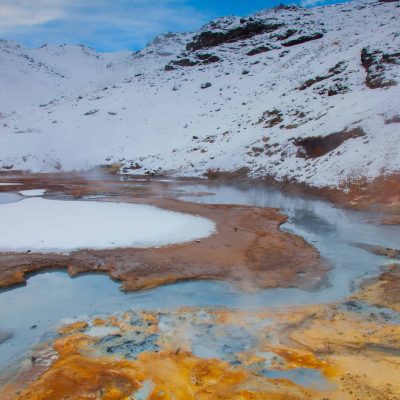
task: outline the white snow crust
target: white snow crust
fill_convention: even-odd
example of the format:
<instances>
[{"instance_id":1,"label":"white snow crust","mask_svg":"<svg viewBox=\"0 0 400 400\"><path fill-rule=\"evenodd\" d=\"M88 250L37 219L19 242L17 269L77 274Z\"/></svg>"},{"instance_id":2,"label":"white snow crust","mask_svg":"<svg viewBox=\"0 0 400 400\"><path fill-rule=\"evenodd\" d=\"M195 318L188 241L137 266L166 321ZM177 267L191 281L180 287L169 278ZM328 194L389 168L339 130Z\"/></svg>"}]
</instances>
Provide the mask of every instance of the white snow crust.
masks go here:
<instances>
[{"instance_id":1,"label":"white snow crust","mask_svg":"<svg viewBox=\"0 0 400 400\"><path fill-rule=\"evenodd\" d=\"M46 193L46 189L29 189L31 190L27 190L19 191L18 193L26 197L38 197L42 196Z\"/></svg>"},{"instance_id":2,"label":"white snow crust","mask_svg":"<svg viewBox=\"0 0 400 400\"><path fill-rule=\"evenodd\" d=\"M15 203L0 205L0 251L9 251L67 252L78 249L104 249L126 247L135 247L139 248L156 247L197 240L210 235L215 231L215 224L206 218L168 211L152 206L121 203L108 203L104 202L48 200L41 198L29 198Z\"/></svg>"}]
</instances>

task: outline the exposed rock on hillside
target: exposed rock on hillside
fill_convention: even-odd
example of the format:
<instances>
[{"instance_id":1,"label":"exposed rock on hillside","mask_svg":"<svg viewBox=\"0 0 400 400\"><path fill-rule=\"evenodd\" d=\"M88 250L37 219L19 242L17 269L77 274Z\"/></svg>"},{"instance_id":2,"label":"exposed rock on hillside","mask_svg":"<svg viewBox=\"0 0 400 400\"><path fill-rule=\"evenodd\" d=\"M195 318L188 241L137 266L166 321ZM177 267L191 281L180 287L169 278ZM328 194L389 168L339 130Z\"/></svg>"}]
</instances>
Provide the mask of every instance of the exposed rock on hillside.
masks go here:
<instances>
[{"instance_id":1,"label":"exposed rock on hillside","mask_svg":"<svg viewBox=\"0 0 400 400\"><path fill-rule=\"evenodd\" d=\"M372 181L377 178L400 174L399 132L398 123L400 91L400 59L399 2L381 2L367 0L314 8L279 7L262 11L246 18L224 17L212 21L196 32L161 34L140 52L98 53L84 46L44 46L38 49L26 49L10 41L0 41L0 169L43 171L68 171L106 165L125 173L153 174L158 173L202 176L209 171L247 171L251 176L266 177L316 186L343 187L343 182Z\"/></svg>"},{"instance_id":2,"label":"exposed rock on hillside","mask_svg":"<svg viewBox=\"0 0 400 400\"><path fill-rule=\"evenodd\" d=\"M305 43L315 40L320 39L324 36L323 35L322 33L313 33L315 34L301 36L297 38L282 43L283 46L288 47L289 47Z\"/></svg>"},{"instance_id":3,"label":"exposed rock on hillside","mask_svg":"<svg viewBox=\"0 0 400 400\"><path fill-rule=\"evenodd\" d=\"M365 83L371 89L384 88L397 85L396 80L392 78L393 75L398 76L397 74L400 70L400 52L389 53L385 53L381 50L368 48L362 48L361 55L361 62L366 71L367 75ZM395 68L397 69L397 73L393 73Z\"/></svg>"},{"instance_id":4,"label":"exposed rock on hillside","mask_svg":"<svg viewBox=\"0 0 400 400\"><path fill-rule=\"evenodd\" d=\"M206 48L218 46L225 43L231 43L241 41L241 40L248 39L260 34L272 32L279 28L284 24L267 24L261 21L255 21L252 19L240 21L240 26L224 31L205 31L194 37L192 42L188 43L186 47L188 51L194 51Z\"/></svg>"},{"instance_id":5,"label":"exposed rock on hillside","mask_svg":"<svg viewBox=\"0 0 400 400\"><path fill-rule=\"evenodd\" d=\"M300 147L297 153L297 157L308 158L313 158L320 157L330 152L338 147L346 141L346 140L353 139L365 136L365 132L360 128L353 128L353 129L332 133L326 136L322 137L321 136L301 138L295 140L294 143Z\"/></svg>"}]
</instances>

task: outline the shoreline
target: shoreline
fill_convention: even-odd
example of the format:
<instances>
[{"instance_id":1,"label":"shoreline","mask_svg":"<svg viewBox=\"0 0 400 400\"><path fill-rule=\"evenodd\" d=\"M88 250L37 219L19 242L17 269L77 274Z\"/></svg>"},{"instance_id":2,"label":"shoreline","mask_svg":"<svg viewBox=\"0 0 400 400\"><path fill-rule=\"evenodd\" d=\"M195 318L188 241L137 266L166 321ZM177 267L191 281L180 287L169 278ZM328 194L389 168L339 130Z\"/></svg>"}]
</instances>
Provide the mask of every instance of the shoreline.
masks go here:
<instances>
[{"instance_id":1,"label":"shoreline","mask_svg":"<svg viewBox=\"0 0 400 400\"><path fill-rule=\"evenodd\" d=\"M36 188L42 184L47 184L49 188L57 189L62 187L69 182L73 183L78 181L85 182L89 185L97 183L109 183L120 180L126 183L137 180L146 183L158 182L161 186L172 182L176 184L198 184L205 183L209 185L218 184L232 184L268 186L281 189L284 193L310 196L330 202L344 208L382 213L381 224L396 225L400 224L400 173L380 176L371 180L361 179L343 183L336 187L321 187L311 186L301 182L297 182L289 179L280 181L271 176L257 177L249 177L246 172L240 169L236 171L220 171L210 172L202 177L159 175L120 174L107 172L100 170L48 173L33 173L26 171L0 171L0 180L5 179L14 183L20 183L26 189ZM0 193L11 190L16 192L16 187L0 186Z\"/></svg>"}]
</instances>

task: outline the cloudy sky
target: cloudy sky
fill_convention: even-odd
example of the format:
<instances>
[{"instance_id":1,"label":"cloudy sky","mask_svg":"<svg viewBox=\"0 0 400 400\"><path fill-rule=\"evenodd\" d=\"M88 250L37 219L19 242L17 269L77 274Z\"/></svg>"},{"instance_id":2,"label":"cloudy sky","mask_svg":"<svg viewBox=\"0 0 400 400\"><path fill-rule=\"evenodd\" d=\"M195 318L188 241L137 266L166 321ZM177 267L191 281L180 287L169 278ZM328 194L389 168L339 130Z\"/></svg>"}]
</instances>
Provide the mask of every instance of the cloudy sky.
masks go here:
<instances>
[{"instance_id":1,"label":"cloudy sky","mask_svg":"<svg viewBox=\"0 0 400 400\"><path fill-rule=\"evenodd\" d=\"M38 47L45 43L58 44L66 43L85 44L101 51L122 50L128 49L135 50L142 48L157 34L169 31L189 31L197 29L203 24L216 17L224 15L247 15L256 11L282 3L282 0L0 0L0 38L15 40L28 47ZM298 0L285 2L311 6L332 3L340 0Z\"/></svg>"}]
</instances>

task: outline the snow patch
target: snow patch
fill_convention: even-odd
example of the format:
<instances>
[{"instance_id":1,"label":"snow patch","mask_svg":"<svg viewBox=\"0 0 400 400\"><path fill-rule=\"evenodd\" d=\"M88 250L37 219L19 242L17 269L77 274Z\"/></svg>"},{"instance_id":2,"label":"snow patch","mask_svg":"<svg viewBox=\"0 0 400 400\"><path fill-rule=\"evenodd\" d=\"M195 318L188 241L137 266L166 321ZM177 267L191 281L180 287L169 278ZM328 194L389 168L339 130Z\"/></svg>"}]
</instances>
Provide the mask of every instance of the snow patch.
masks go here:
<instances>
[{"instance_id":1,"label":"snow patch","mask_svg":"<svg viewBox=\"0 0 400 400\"><path fill-rule=\"evenodd\" d=\"M136 247L141 248L156 247L191 241L211 235L215 230L215 224L206 218L174 212L166 211L153 206L131 204L125 203L105 203L85 201L71 201L49 200L41 198L29 198L16 203L0 205L0 250L8 251L66 252L79 249L105 249L127 247Z\"/></svg>"},{"instance_id":2,"label":"snow patch","mask_svg":"<svg viewBox=\"0 0 400 400\"><path fill-rule=\"evenodd\" d=\"M46 191L46 189L33 189L31 190L27 190L19 191L18 193L26 197L39 197L44 195Z\"/></svg>"}]
</instances>

